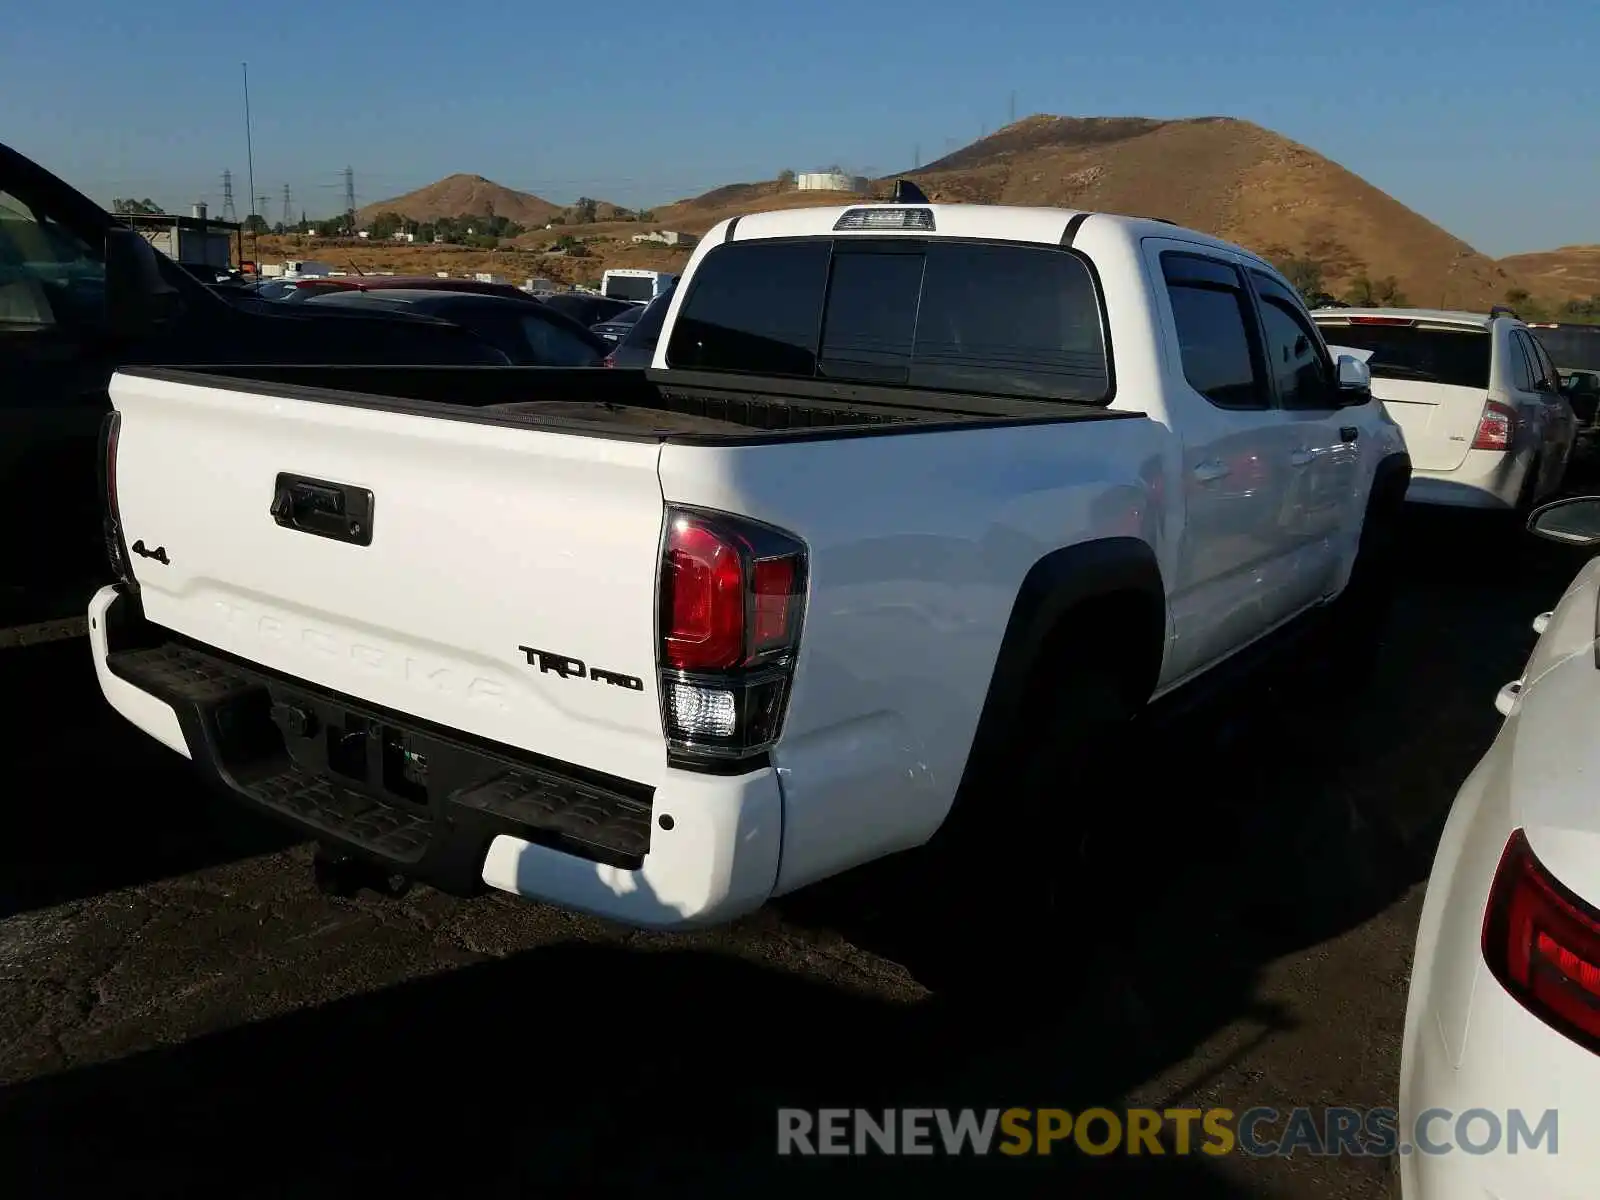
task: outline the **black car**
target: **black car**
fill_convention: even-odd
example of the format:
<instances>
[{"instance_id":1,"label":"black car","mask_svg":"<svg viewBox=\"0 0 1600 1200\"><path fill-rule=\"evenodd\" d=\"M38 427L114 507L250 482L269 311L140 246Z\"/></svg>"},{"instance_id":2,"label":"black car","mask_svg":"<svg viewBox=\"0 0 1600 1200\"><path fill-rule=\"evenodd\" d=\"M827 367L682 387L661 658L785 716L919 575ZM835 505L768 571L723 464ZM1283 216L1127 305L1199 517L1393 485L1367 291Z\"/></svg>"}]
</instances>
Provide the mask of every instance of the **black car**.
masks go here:
<instances>
[{"instance_id":1,"label":"black car","mask_svg":"<svg viewBox=\"0 0 1600 1200\"><path fill-rule=\"evenodd\" d=\"M82 616L93 588L110 578L101 531L98 446L112 372L128 366L262 364L293 371L295 365L506 365L507 356L455 324L386 310L314 312L254 298L244 289L198 279L80 192L20 153L0 144L0 497L0 509L20 516L7 527L8 554L0 560L0 628Z\"/></svg>"},{"instance_id":2,"label":"black car","mask_svg":"<svg viewBox=\"0 0 1600 1200\"><path fill-rule=\"evenodd\" d=\"M498 296L449 291L395 289L370 292L341 290L312 296L295 307L301 311L326 310L352 310L415 314L445 321L467 330L487 344L503 352L515 365L568 367L598 365L611 349L610 344L569 318L542 305Z\"/></svg>"},{"instance_id":3,"label":"black car","mask_svg":"<svg viewBox=\"0 0 1600 1200\"><path fill-rule=\"evenodd\" d=\"M642 316L647 305L634 304L627 310L618 314L608 321L591 326L592 331L609 342L618 343Z\"/></svg>"},{"instance_id":4,"label":"black car","mask_svg":"<svg viewBox=\"0 0 1600 1200\"><path fill-rule=\"evenodd\" d=\"M585 293L573 292L542 297L546 306L577 322L587 328L609 321L626 310L635 306L633 302Z\"/></svg>"},{"instance_id":5,"label":"black car","mask_svg":"<svg viewBox=\"0 0 1600 1200\"><path fill-rule=\"evenodd\" d=\"M636 321L632 323L608 358L606 364L614 368L643 369L651 364L675 287L668 290L645 306Z\"/></svg>"}]
</instances>

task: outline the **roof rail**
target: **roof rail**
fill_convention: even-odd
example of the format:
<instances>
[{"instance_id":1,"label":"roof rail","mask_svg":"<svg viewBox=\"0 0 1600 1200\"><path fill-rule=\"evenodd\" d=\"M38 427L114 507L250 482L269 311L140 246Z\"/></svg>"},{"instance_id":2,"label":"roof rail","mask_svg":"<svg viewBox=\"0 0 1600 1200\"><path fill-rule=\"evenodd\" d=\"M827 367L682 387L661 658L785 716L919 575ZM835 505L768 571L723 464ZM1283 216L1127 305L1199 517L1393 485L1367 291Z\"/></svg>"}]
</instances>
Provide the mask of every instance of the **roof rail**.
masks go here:
<instances>
[{"instance_id":1,"label":"roof rail","mask_svg":"<svg viewBox=\"0 0 1600 1200\"><path fill-rule=\"evenodd\" d=\"M1493 305L1490 310L1489 315L1491 320L1501 316L1506 316L1520 320L1520 318L1514 309L1506 305Z\"/></svg>"}]
</instances>

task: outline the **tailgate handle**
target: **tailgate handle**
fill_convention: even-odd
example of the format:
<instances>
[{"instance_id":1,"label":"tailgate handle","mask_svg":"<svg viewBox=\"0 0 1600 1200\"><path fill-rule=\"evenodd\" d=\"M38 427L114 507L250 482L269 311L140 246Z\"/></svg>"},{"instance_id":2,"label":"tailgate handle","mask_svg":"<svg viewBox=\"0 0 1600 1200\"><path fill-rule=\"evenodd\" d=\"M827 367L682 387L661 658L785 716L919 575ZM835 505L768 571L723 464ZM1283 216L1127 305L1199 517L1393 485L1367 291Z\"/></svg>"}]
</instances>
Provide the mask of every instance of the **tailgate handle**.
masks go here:
<instances>
[{"instance_id":1,"label":"tailgate handle","mask_svg":"<svg viewBox=\"0 0 1600 1200\"><path fill-rule=\"evenodd\" d=\"M278 527L361 546L370 545L372 537L373 496L369 489L286 473L278 473L269 512Z\"/></svg>"}]
</instances>

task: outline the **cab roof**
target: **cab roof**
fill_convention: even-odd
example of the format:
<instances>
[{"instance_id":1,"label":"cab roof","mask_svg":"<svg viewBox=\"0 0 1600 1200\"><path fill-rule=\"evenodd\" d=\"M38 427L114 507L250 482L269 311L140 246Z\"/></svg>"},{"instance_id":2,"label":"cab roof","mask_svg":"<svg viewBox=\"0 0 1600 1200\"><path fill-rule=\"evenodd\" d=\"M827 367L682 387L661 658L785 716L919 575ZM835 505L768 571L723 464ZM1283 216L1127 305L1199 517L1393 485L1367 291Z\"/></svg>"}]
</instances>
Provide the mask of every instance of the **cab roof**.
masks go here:
<instances>
[{"instance_id":1,"label":"cab roof","mask_svg":"<svg viewBox=\"0 0 1600 1200\"><path fill-rule=\"evenodd\" d=\"M864 209L879 212L922 209L932 213L932 228L838 230L843 235L973 238L1054 244L1066 243L1069 229L1074 233L1085 224L1122 229L1131 239L1152 236L1177 238L1256 258L1260 257L1239 246L1161 219L1072 209L974 204L900 204L868 201L852 205L767 211L725 220L708 232L701 244L773 238L831 236L844 214Z\"/></svg>"}]
</instances>

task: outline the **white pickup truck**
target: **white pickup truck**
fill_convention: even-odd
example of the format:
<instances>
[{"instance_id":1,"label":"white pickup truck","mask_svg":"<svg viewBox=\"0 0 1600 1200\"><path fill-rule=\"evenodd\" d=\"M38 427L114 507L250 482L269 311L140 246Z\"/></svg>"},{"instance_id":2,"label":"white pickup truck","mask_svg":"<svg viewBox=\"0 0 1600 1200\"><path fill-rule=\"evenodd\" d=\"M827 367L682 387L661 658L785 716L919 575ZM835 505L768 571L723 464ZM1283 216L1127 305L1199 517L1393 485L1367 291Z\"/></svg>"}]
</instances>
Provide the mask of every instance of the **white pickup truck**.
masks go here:
<instances>
[{"instance_id":1,"label":"white pickup truck","mask_svg":"<svg viewBox=\"0 0 1600 1200\"><path fill-rule=\"evenodd\" d=\"M1016 848L1019 813L1031 803L1072 811L1052 781L1078 775L1106 725L1280 645L1315 616L1337 619L1352 651L1368 641L1410 469L1403 442L1354 358L1335 363L1296 293L1267 263L1235 246L1155 220L1021 207L868 204L748 215L716 226L692 255L649 370L275 366L118 372L104 434L108 546L121 582L98 593L88 614L97 673L110 705L233 794L313 835L331 856L463 894L488 886L644 927L715 924L855 865L922 845L964 812L990 854Z\"/></svg>"}]
</instances>

